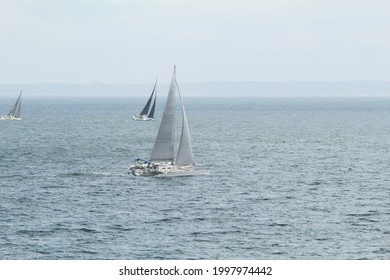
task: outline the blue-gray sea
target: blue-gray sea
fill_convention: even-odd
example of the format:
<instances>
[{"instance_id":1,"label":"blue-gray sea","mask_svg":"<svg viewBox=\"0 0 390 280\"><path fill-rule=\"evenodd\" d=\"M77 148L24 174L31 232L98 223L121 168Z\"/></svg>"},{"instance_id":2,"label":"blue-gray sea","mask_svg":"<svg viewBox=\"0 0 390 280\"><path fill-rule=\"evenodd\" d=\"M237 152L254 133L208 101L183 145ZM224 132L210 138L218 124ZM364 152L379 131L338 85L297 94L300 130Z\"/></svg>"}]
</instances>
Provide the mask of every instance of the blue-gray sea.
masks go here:
<instances>
[{"instance_id":1,"label":"blue-gray sea","mask_svg":"<svg viewBox=\"0 0 390 280\"><path fill-rule=\"evenodd\" d=\"M211 176L168 178L134 177L126 172L136 157L148 158L154 143L164 104L163 97L159 98L156 120L152 122L133 122L130 117L142 108L147 99L136 96L96 97L35 97L23 94L22 121L0 121L0 259L366 259L390 259L390 96L330 97L301 96L257 97L244 96L230 97L187 96L182 92L192 136L194 159L199 168L211 170ZM5 113L14 102L12 98L0 97L0 114Z\"/></svg>"}]
</instances>

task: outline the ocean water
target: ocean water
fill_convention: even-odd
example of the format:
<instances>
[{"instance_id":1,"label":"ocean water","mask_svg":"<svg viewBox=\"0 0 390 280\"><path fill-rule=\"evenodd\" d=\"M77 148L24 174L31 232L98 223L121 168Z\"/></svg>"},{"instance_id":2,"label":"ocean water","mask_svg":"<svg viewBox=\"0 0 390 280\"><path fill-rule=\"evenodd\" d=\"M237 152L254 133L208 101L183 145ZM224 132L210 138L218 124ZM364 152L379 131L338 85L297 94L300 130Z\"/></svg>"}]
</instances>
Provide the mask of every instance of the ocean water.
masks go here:
<instances>
[{"instance_id":1,"label":"ocean water","mask_svg":"<svg viewBox=\"0 0 390 280\"><path fill-rule=\"evenodd\" d=\"M0 121L0 259L365 259L390 259L390 97L207 97L183 96L190 125L195 160L199 168L211 170L211 176L171 178L154 178L134 177L126 172L134 158L149 158L165 101L159 100L156 122L134 122L129 118L143 107L146 98L131 97L93 98L82 97L56 98L30 97L25 93L22 106L23 121ZM14 100L0 97L0 109L5 112Z\"/></svg>"}]
</instances>

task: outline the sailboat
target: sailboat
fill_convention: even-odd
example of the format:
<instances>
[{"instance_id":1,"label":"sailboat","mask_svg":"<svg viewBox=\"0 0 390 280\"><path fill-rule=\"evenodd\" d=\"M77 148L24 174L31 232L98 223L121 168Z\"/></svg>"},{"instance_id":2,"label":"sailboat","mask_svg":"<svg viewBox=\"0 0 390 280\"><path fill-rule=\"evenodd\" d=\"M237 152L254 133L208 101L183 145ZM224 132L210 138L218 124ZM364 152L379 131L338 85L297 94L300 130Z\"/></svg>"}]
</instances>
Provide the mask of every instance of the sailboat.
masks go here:
<instances>
[{"instance_id":1,"label":"sailboat","mask_svg":"<svg viewBox=\"0 0 390 280\"><path fill-rule=\"evenodd\" d=\"M184 176L209 175L209 171L205 171L197 170L194 163L189 129L188 122L183 103L176 79L176 66L175 66L164 111L159 128L151 155L149 160L136 159L134 164L129 169L134 176L145 176L168 177ZM181 106L182 119L181 138L176 157L174 151L175 125L175 117L176 109L175 107L176 93L178 93Z\"/></svg>"},{"instance_id":2,"label":"sailboat","mask_svg":"<svg viewBox=\"0 0 390 280\"><path fill-rule=\"evenodd\" d=\"M21 120L21 97L22 91L21 91L18 98L15 103L11 109L8 113L7 115L4 115L0 118L3 120Z\"/></svg>"},{"instance_id":3,"label":"sailboat","mask_svg":"<svg viewBox=\"0 0 390 280\"><path fill-rule=\"evenodd\" d=\"M157 91L156 87L157 83L157 78L152 92L146 104L143 109L139 115L135 115L131 118L134 120L139 121L149 121L154 119L154 115L156 103L156 99ZM150 110L150 107L153 99L153 103L153 104ZM154 97L154 101L153 98L153 96Z\"/></svg>"}]
</instances>

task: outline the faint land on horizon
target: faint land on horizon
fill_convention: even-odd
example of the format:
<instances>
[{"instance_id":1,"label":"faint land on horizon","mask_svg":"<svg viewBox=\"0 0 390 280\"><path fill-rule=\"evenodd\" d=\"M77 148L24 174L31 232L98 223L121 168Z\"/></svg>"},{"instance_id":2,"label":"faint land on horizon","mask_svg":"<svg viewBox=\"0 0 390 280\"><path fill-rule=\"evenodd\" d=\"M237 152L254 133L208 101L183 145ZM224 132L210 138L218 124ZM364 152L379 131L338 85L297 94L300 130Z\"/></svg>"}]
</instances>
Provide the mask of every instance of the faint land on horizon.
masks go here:
<instances>
[{"instance_id":1,"label":"faint land on horizon","mask_svg":"<svg viewBox=\"0 0 390 280\"><path fill-rule=\"evenodd\" d=\"M248 81L244 82L232 82L221 81L217 82L179 83L180 90L186 94L199 95L252 95L285 94L308 94L312 95L343 94L381 94L390 94L390 81L337 81L333 82L313 81L297 81L275 82L252 82ZM115 94L119 95L126 94L145 94L152 89L154 83L146 84L115 84L96 82L91 84L67 83L47 83L25 84L0 84L0 94L14 94L22 90L26 93L34 95L51 95L78 94L76 95L89 94L100 95ZM161 94L165 94L169 87L169 83L160 83L157 88Z\"/></svg>"}]
</instances>

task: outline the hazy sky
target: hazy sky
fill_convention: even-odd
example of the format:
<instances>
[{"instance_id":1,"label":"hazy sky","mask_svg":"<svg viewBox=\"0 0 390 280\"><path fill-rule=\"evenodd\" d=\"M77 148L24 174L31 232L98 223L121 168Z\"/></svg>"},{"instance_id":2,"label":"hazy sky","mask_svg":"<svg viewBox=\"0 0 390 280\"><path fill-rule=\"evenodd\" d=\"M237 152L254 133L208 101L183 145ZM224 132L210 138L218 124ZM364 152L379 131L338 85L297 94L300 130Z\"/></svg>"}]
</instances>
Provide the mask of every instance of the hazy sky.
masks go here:
<instances>
[{"instance_id":1,"label":"hazy sky","mask_svg":"<svg viewBox=\"0 0 390 280\"><path fill-rule=\"evenodd\" d=\"M161 82L169 82L173 64L177 65L179 82L219 81L288 81L299 80L322 81L359 80L390 80L390 1L386 0L0 0L0 83L54 83L59 82L92 83L96 81L107 83L152 83L157 76Z\"/></svg>"}]
</instances>

